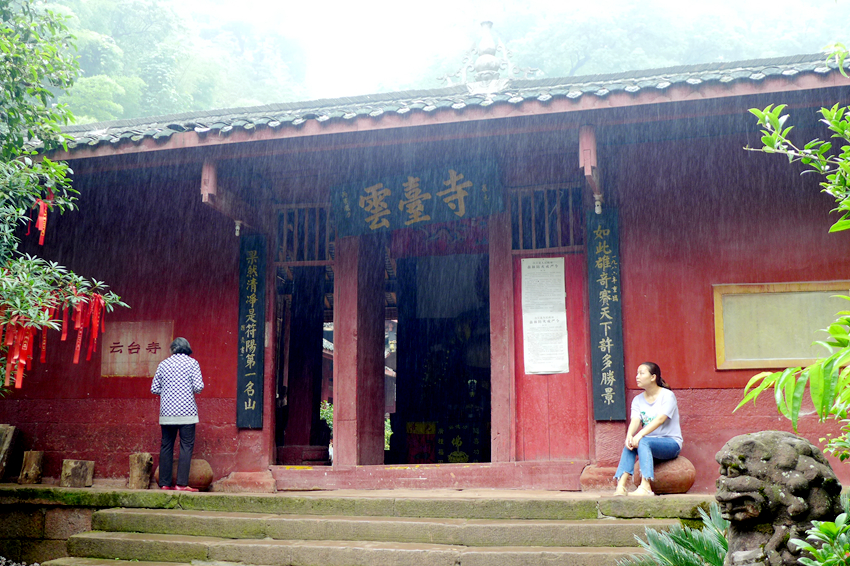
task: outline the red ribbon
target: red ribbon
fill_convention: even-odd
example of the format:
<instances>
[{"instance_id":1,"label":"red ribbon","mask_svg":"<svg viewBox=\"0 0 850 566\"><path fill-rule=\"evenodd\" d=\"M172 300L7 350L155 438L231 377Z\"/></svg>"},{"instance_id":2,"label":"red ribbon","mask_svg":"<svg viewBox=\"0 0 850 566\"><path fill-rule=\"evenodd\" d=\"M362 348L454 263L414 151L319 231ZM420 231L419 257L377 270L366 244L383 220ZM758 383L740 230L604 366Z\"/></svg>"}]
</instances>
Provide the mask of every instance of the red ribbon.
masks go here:
<instances>
[{"instance_id":1,"label":"red ribbon","mask_svg":"<svg viewBox=\"0 0 850 566\"><path fill-rule=\"evenodd\" d=\"M4 316L6 311L7 310L5 306L4 307L0 307L0 344L3 344L3 337L6 325L3 321Z\"/></svg>"},{"instance_id":2,"label":"red ribbon","mask_svg":"<svg viewBox=\"0 0 850 566\"><path fill-rule=\"evenodd\" d=\"M62 311L62 322L61 341L66 341L67 337L68 323L68 305L64 305L60 307Z\"/></svg>"},{"instance_id":3,"label":"red ribbon","mask_svg":"<svg viewBox=\"0 0 850 566\"><path fill-rule=\"evenodd\" d=\"M93 294L90 300L91 302L91 328L92 326L86 360L89 361L91 358L92 351L97 352L97 337L104 304L104 300L102 296L98 294Z\"/></svg>"},{"instance_id":4,"label":"red ribbon","mask_svg":"<svg viewBox=\"0 0 850 566\"><path fill-rule=\"evenodd\" d=\"M81 349L83 334L83 330L81 327L78 331L75 348L73 363L78 365L79 359Z\"/></svg>"},{"instance_id":5,"label":"red ribbon","mask_svg":"<svg viewBox=\"0 0 850 566\"><path fill-rule=\"evenodd\" d=\"M18 378L16 378L16 388L20 388L20 384L23 376L23 371L24 365L28 371L31 369L34 346L34 327L26 327L21 348L21 356L19 360L18 371Z\"/></svg>"},{"instance_id":6,"label":"red ribbon","mask_svg":"<svg viewBox=\"0 0 850 566\"><path fill-rule=\"evenodd\" d=\"M45 201L39 198L36 202L39 208L39 213L38 218L36 224L36 229L40 231L39 245L43 245L45 236L47 218L48 202Z\"/></svg>"},{"instance_id":7,"label":"red ribbon","mask_svg":"<svg viewBox=\"0 0 850 566\"><path fill-rule=\"evenodd\" d=\"M47 334L43 327L41 330L41 336L40 359L40 363L46 363Z\"/></svg>"},{"instance_id":8,"label":"red ribbon","mask_svg":"<svg viewBox=\"0 0 850 566\"><path fill-rule=\"evenodd\" d=\"M83 311L85 303L80 302L75 306L74 329L78 330L82 329L83 325Z\"/></svg>"},{"instance_id":9,"label":"red ribbon","mask_svg":"<svg viewBox=\"0 0 850 566\"><path fill-rule=\"evenodd\" d=\"M10 375L13 365L17 368L16 377L15 388L20 388L22 384L23 368L21 357L23 354L25 362L29 344L26 343L26 338L29 334L29 330L22 325L18 325L13 333L7 333L12 335L12 344L8 344L9 340L7 337L7 345L12 345L11 349L7 351L7 364L5 378L5 386L9 387Z\"/></svg>"},{"instance_id":10,"label":"red ribbon","mask_svg":"<svg viewBox=\"0 0 850 566\"><path fill-rule=\"evenodd\" d=\"M5 387L9 387L10 383L10 375L14 360L15 360L15 352L16 348L12 347L18 332L13 321L18 317L13 317L13 320L8 323L6 345L8 349L7 352L7 359L5 371L5 379L4 383Z\"/></svg>"}]
</instances>

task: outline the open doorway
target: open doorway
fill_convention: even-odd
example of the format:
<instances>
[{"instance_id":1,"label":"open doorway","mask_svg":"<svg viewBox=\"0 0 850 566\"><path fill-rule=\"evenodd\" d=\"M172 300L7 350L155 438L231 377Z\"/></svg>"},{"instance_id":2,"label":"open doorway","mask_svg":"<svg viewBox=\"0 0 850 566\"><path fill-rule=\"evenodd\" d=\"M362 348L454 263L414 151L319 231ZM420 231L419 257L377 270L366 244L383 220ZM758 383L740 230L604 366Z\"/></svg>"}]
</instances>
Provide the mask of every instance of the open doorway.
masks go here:
<instances>
[{"instance_id":1,"label":"open doorway","mask_svg":"<svg viewBox=\"0 0 850 566\"><path fill-rule=\"evenodd\" d=\"M397 260L398 302L397 364L395 412L391 414L392 434L387 462L411 464L490 462L490 385L489 262L486 253L406 258Z\"/></svg>"}]
</instances>

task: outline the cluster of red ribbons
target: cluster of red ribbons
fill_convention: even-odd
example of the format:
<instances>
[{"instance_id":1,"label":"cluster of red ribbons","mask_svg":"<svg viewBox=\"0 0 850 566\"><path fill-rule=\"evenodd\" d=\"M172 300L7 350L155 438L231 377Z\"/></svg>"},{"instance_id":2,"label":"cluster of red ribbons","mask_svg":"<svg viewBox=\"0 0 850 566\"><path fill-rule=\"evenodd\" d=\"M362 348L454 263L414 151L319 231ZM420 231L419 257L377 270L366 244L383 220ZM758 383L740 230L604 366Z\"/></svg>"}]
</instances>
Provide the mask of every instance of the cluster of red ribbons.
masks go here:
<instances>
[{"instance_id":1,"label":"cluster of red ribbons","mask_svg":"<svg viewBox=\"0 0 850 566\"><path fill-rule=\"evenodd\" d=\"M4 344L7 348L4 386L9 387L11 374L15 370L15 388L21 388L24 369L30 370L34 349L35 327L26 325L27 320L14 315L7 323L0 322L0 344ZM77 333L73 363L78 364L83 341L84 329L91 327L86 359L90 361L92 352L96 352L98 331L104 332L105 324L103 315L105 302L100 294L92 294L87 301L79 301L76 306L63 305L58 308L62 311L61 340L66 341L70 318ZM47 338L45 329L41 329L41 343L40 362L46 362L46 347ZM47 311L50 318L54 319L58 307L48 307ZM3 311L0 309L0 321L3 317Z\"/></svg>"},{"instance_id":2,"label":"cluster of red ribbons","mask_svg":"<svg viewBox=\"0 0 850 566\"><path fill-rule=\"evenodd\" d=\"M0 329L2 336L3 343L7 348L5 375L5 386L9 387L11 371L16 368L15 388L21 388L24 367L31 368L31 363L35 328L26 326L19 317L15 316Z\"/></svg>"}]
</instances>

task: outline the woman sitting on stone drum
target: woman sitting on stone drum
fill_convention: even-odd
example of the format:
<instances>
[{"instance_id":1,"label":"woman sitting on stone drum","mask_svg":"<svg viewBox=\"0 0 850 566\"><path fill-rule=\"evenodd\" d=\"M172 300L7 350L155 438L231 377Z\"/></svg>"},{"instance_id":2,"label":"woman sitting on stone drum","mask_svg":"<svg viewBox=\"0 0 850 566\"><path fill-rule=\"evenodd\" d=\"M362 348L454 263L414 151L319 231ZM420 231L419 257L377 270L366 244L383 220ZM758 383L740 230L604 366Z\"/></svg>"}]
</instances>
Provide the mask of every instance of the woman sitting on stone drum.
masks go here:
<instances>
[{"instance_id":1,"label":"woman sitting on stone drum","mask_svg":"<svg viewBox=\"0 0 850 566\"><path fill-rule=\"evenodd\" d=\"M628 496L654 496L650 482L654 477L654 460L668 460L676 458L681 450L682 440L676 396L662 378L660 367L652 362L645 362L638 367L636 378L638 387L645 391L634 398L631 405L631 419L628 429L624 447L615 477L619 481L614 495L627 495L626 487L634 470L636 456L638 458L642 478L640 486Z\"/></svg>"}]
</instances>

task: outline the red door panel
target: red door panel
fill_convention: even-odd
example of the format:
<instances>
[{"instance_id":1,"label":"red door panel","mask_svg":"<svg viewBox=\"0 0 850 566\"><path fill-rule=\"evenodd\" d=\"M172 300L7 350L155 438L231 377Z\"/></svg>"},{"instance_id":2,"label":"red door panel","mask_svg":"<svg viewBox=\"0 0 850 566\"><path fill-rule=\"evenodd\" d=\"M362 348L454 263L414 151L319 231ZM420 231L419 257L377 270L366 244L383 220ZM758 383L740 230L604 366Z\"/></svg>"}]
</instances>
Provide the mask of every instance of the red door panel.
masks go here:
<instances>
[{"instance_id":1,"label":"red door panel","mask_svg":"<svg viewBox=\"0 0 850 566\"><path fill-rule=\"evenodd\" d=\"M582 254L571 254L565 256L549 255L544 257L564 257L569 361L569 372L549 375L529 375L524 373L522 317L521 258L515 256L513 266L514 298L517 423L517 459L524 461L537 461L575 459L587 459L589 455L589 361L586 298L586 257Z\"/></svg>"}]
</instances>

